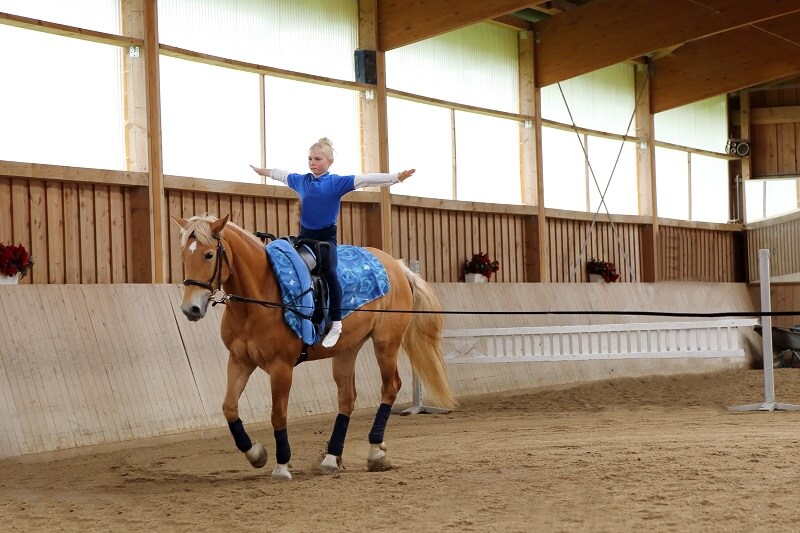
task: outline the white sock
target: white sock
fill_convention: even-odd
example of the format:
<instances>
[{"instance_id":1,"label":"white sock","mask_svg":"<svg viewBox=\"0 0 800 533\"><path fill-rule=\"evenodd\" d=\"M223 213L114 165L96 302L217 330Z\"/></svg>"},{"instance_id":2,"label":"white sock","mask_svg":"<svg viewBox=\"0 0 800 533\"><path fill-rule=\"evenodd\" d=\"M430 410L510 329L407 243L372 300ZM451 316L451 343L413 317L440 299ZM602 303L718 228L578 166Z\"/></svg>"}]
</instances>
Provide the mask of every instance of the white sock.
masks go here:
<instances>
[{"instance_id":1,"label":"white sock","mask_svg":"<svg viewBox=\"0 0 800 533\"><path fill-rule=\"evenodd\" d=\"M329 348L335 345L339 338L342 331L342 325L341 321L333 321L331 325L331 329L324 339L322 343L323 347Z\"/></svg>"}]
</instances>

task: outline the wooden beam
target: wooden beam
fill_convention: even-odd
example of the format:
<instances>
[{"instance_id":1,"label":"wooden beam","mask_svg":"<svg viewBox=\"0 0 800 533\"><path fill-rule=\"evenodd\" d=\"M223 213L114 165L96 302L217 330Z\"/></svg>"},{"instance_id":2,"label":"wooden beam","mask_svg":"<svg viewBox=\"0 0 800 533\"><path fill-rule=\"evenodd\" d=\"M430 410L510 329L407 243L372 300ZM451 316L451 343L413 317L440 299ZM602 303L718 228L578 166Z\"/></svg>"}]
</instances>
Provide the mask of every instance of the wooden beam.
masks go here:
<instances>
[{"instance_id":1,"label":"wooden beam","mask_svg":"<svg viewBox=\"0 0 800 533\"><path fill-rule=\"evenodd\" d=\"M751 112L750 121L750 125L779 124L800 123L800 106L785 106L783 107L775 107L753 108Z\"/></svg>"},{"instance_id":2,"label":"wooden beam","mask_svg":"<svg viewBox=\"0 0 800 533\"><path fill-rule=\"evenodd\" d=\"M657 113L717 95L733 92L756 84L783 78L800 72L800 44L788 40L775 33L751 26L730 31L688 44L670 55L654 62L655 73L651 86L651 112ZM782 17L781 22L789 27L800 27L800 14Z\"/></svg>"},{"instance_id":3,"label":"wooden beam","mask_svg":"<svg viewBox=\"0 0 800 533\"><path fill-rule=\"evenodd\" d=\"M0 160L0 178L19 178L49 180L54 180L73 183L95 184L107 186L132 187L146 187L148 183L147 173L143 172L107 170L34 163L8 161Z\"/></svg>"},{"instance_id":4,"label":"wooden beam","mask_svg":"<svg viewBox=\"0 0 800 533\"><path fill-rule=\"evenodd\" d=\"M792 13L800 12L800 3L793 0L754 1L750 0L707 0L703 2L689 1L596 0L583 6L533 24L537 42L537 83L542 87L611 65L739 27Z\"/></svg>"},{"instance_id":5,"label":"wooden beam","mask_svg":"<svg viewBox=\"0 0 800 533\"><path fill-rule=\"evenodd\" d=\"M530 5L530 1L512 0L494 0L490 2L483 0L441 0L434 2L422 0L380 0L378 7L378 43L380 51L387 51L464 27L514 12Z\"/></svg>"},{"instance_id":6,"label":"wooden beam","mask_svg":"<svg viewBox=\"0 0 800 533\"><path fill-rule=\"evenodd\" d=\"M130 36L122 36L61 24L5 13L0 13L0 24L38 31L55 35L70 37L92 42L118 46L143 46L143 39Z\"/></svg>"}]
</instances>

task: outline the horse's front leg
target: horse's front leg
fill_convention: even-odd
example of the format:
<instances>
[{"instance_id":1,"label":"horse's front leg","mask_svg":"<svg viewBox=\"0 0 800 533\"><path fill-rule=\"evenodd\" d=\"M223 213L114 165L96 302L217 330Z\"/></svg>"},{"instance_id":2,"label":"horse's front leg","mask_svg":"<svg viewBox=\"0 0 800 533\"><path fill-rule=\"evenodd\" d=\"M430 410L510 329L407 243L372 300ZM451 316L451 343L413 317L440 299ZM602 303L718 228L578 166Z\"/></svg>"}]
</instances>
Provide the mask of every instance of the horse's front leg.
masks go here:
<instances>
[{"instance_id":1,"label":"horse's front leg","mask_svg":"<svg viewBox=\"0 0 800 533\"><path fill-rule=\"evenodd\" d=\"M281 361L271 364L269 369L272 398L272 409L271 422L273 427L276 446L276 466L272 473L272 478L288 480L293 479L289 470L289 463L291 456L291 451L288 439L287 423L288 419L288 403L293 375L293 365Z\"/></svg>"},{"instance_id":2,"label":"horse's front leg","mask_svg":"<svg viewBox=\"0 0 800 533\"><path fill-rule=\"evenodd\" d=\"M327 453L320 466L321 472L327 474L336 473L341 469L343 450L351 414L354 408L357 393L355 383L355 362L358 351L354 352L341 354L333 358L332 363L333 377L337 386L338 412L330 439L328 443Z\"/></svg>"},{"instance_id":3,"label":"horse's front leg","mask_svg":"<svg viewBox=\"0 0 800 533\"><path fill-rule=\"evenodd\" d=\"M244 453L253 467L260 468L266 464L267 458L267 452L260 443L253 444L245 430L239 416L238 402L255 368L255 365L242 363L230 352L228 361L227 374L227 387L222 407L223 412L236 445L238 449Z\"/></svg>"},{"instance_id":4,"label":"horse's front leg","mask_svg":"<svg viewBox=\"0 0 800 533\"><path fill-rule=\"evenodd\" d=\"M387 448L384 439L385 429L393 406L402 383L397 367L398 342L393 339L387 342L373 338L373 344L381 375L382 382L381 393L381 402L376 413L368 438L370 446L367 459L368 471L383 471L391 468L386 452Z\"/></svg>"}]
</instances>

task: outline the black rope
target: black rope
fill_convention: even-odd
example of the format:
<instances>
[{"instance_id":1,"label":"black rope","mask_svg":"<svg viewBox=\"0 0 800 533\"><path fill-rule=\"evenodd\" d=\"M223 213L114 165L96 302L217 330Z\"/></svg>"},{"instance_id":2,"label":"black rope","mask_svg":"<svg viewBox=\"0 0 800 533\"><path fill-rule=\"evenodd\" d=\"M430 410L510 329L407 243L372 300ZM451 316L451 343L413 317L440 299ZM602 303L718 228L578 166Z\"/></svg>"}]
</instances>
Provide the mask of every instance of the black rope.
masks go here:
<instances>
[{"instance_id":1,"label":"black rope","mask_svg":"<svg viewBox=\"0 0 800 533\"><path fill-rule=\"evenodd\" d=\"M597 315L620 316L654 316L700 318L741 317L763 317L800 316L800 311L772 311L768 312L756 311L689 312L651 311L623 310L576 310L572 311L564 310L514 311L488 311L412 310L340 308L342 312L397 313L420 314L465 315ZM263 301L235 295L226 295L223 300L214 303L224 303L228 300L261 305L265 307L287 309L304 318L312 317L301 312L297 308L314 308L302 305L290 306L282 303Z\"/></svg>"},{"instance_id":2,"label":"black rope","mask_svg":"<svg viewBox=\"0 0 800 533\"><path fill-rule=\"evenodd\" d=\"M699 312L638 311L624 310L594 310L588 311L584 310L572 311L554 310L532 311L457 311L397 310L341 309L342 311L361 312L393 313L430 314L457 315L619 315L642 316L697 317L717 318L722 317L755 317L778 316L800 316L800 311L772 311L768 312L754 311L738 311L703 313Z\"/></svg>"}]
</instances>

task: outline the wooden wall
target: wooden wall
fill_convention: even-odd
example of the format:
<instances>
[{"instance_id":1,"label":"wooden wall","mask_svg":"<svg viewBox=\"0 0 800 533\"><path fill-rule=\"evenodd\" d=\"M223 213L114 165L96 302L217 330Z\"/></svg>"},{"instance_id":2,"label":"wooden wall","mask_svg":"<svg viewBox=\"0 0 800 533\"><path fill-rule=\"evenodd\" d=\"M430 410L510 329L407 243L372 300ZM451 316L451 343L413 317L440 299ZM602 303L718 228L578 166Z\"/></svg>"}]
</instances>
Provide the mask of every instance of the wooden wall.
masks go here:
<instances>
[{"instance_id":1,"label":"wooden wall","mask_svg":"<svg viewBox=\"0 0 800 533\"><path fill-rule=\"evenodd\" d=\"M461 271L463 262L475 253L487 252L491 258L500 262L500 269L493 279L499 282L520 282L525 280L524 266L525 258L524 251L526 239L525 220L531 217L530 211L518 206L501 206L468 202L447 202L406 197L394 197L392 213L392 254L403 259L420 261L420 273L428 280L439 282L453 282L464 280Z\"/></svg>"},{"instance_id":2,"label":"wooden wall","mask_svg":"<svg viewBox=\"0 0 800 533\"><path fill-rule=\"evenodd\" d=\"M758 249L770 249L770 273L772 277L800 276L800 212L794 212L783 216L748 224L747 239L747 250L748 268L751 273L749 281L759 280L758 255Z\"/></svg>"},{"instance_id":3,"label":"wooden wall","mask_svg":"<svg viewBox=\"0 0 800 533\"><path fill-rule=\"evenodd\" d=\"M659 280L670 281L692 280L700 281L732 282L745 280L743 239L741 231L719 229L718 225L689 224L673 221L669 224L662 224L660 228L659 245L660 249Z\"/></svg>"},{"instance_id":4,"label":"wooden wall","mask_svg":"<svg viewBox=\"0 0 800 533\"><path fill-rule=\"evenodd\" d=\"M35 264L24 283L123 283L133 281L134 247L132 236L132 223L135 206L141 201L137 193L146 186L146 175L139 173L70 168L45 165L0 162L0 243L23 243L31 254Z\"/></svg>"},{"instance_id":5,"label":"wooden wall","mask_svg":"<svg viewBox=\"0 0 800 533\"><path fill-rule=\"evenodd\" d=\"M800 282L774 282L770 284L770 293L771 307L773 312L791 313L797 313L784 316L772 317L773 326L787 327L796 326L800 326ZM756 309L760 309L760 302L761 298L760 285L757 283L751 283L747 285L752 299L756 305Z\"/></svg>"},{"instance_id":6,"label":"wooden wall","mask_svg":"<svg viewBox=\"0 0 800 533\"><path fill-rule=\"evenodd\" d=\"M589 213L546 210L546 243L539 243L536 207L437 200L393 195L391 199L391 233L393 256L418 261L424 278L436 282L461 281L461 264L475 252L487 252L502 265L493 282L509 283L538 281L539 247L549 247L547 271L551 282L586 282L585 262L591 258L615 262L623 282L642 281L643 250L652 245L649 217L601 215L594 223ZM148 224L149 202L147 174L0 162L0 242L20 242L29 245L36 265L23 283L50 284L152 282L148 269L150 236L137 233ZM295 194L285 187L165 176L165 226L167 282L180 282L184 277L179 257L178 229L170 216L185 217L207 213L232 215L232 221L251 231L267 231L279 236L298 233L299 204ZM661 219L659 280L743 282L742 225L691 223ZM363 246L381 245L380 192L360 191L349 194L342 205L339 228L339 242ZM789 247L798 242L786 228L767 230L785 236ZM747 252L753 257L752 245Z\"/></svg>"},{"instance_id":7,"label":"wooden wall","mask_svg":"<svg viewBox=\"0 0 800 533\"><path fill-rule=\"evenodd\" d=\"M144 284L42 285L0 286L0 458L226 426L220 409L224 393L227 353L218 335L223 306L210 307L208 316L197 323L186 320L178 310L182 288L176 284ZM581 310L706 311L752 311L753 305L745 284L638 283L612 284L479 284L447 283L432 285L445 310L474 314L445 314L445 329L631 322L631 316L581 315ZM448 376L456 397L476 394L628 376L704 372L746 364L742 359L705 358L641 359L448 365ZM331 425L338 405L328 360L300 364L295 372L289 407L290 422L297 417L329 413ZM252 377L240 403L240 416L256 438L259 434L268 448L272 443L269 427L270 389L267 375L259 370ZM357 362L357 408L376 407L380 399L380 379L370 343L366 344ZM405 384L398 398L399 406L411 401L411 375L407 359L401 356L399 372ZM577 312L573 315L506 315L501 311L542 311L555 309ZM636 322L662 321L662 317L637 317Z\"/></svg>"},{"instance_id":8,"label":"wooden wall","mask_svg":"<svg viewBox=\"0 0 800 533\"><path fill-rule=\"evenodd\" d=\"M765 91L753 91L749 92L750 106L750 137L752 148L751 163L753 177L782 176L798 177L800 173L800 78L783 83L788 88Z\"/></svg>"},{"instance_id":9,"label":"wooden wall","mask_svg":"<svg viewBox=\"0 0 800 533\"><path fill-rule=\"evenodd\" d=\"M581 213L558 211L552 211L552 216L547 217L547 228L550 252L550 262L551 282L579 282L588 281L585 263L591 259L613 262L617 268L621 282L642 281L642 217L622 216L615 216L609 221L605 214L593 222L591 213Z\"/></svg>"}]
</instances>

